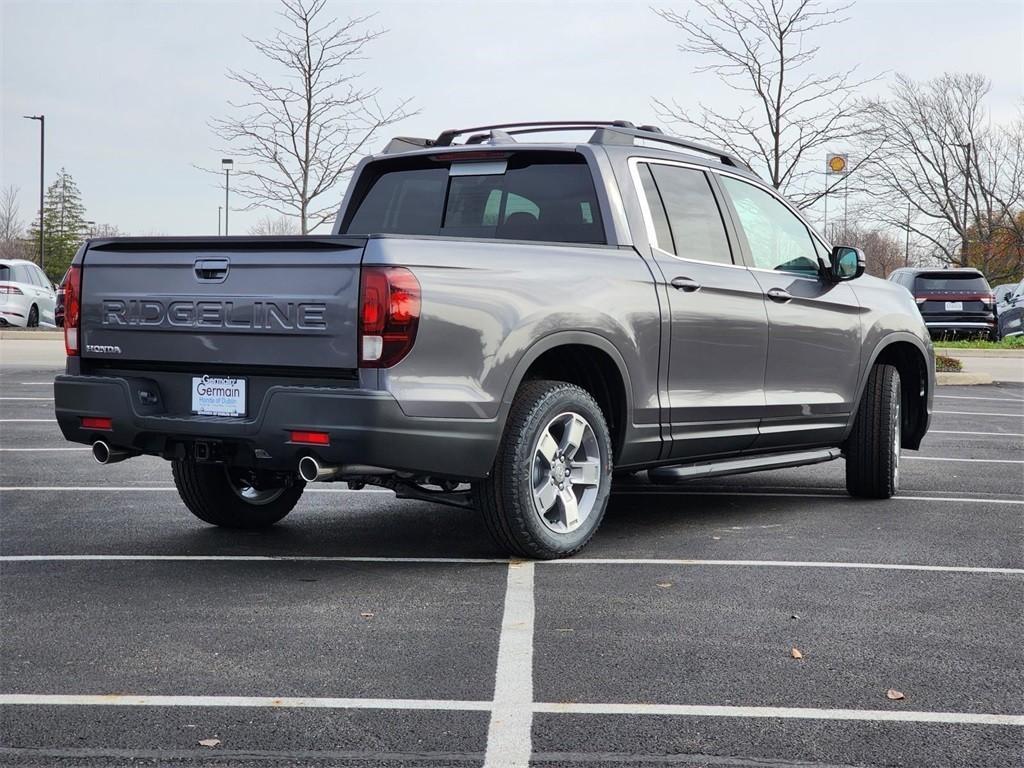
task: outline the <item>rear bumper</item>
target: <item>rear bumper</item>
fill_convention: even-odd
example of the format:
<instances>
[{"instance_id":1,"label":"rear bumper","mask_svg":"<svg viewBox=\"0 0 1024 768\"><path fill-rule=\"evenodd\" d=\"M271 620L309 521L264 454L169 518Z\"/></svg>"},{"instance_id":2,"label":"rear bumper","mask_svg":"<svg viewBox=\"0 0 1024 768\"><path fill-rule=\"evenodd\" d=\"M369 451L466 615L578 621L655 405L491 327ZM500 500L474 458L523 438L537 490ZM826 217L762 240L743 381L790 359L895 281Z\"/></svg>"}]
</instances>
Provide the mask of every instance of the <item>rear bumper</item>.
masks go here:
<instances>
[{"instance_id":1,"label":"rear bumper","mask_svg":"<svg viewBox=\"0 0 1024 768\"><path fill-rule=\"evenodd\" d=\"M391 394L369 390L300 386L274 386L267 391L253 417L231 418L159 413L134 401L132 381L124 377L64 375L56 377L54 388L56 418L66 440L89 444L100 438L113 446L162 457L193 456L197 441L230 463L277 471L295 471L301 456L312 455L325 464L361 464L424 475L436 475L460 479L484 477L489 473L498 441L498 426L495 420L448 419L407 417ZM328 431L330 446L314 446L291 443L288 434L292 431ZM81 428L82 416L111 418L112 430L102 431Z\"/></svg>"},{"instance_id":2,"label":"rear bumper","mask_svg":"<svg viewBox=\"0 0 1024 768\"><path fill-rule=\"evenodd\" d=\"M952 320L930 320L925 317L925 324L929 331L938 332L958 331L975 332L991 331L995 329L996 325L996 321L994 317L990 319Z\"/></svg>"}]
</instances>

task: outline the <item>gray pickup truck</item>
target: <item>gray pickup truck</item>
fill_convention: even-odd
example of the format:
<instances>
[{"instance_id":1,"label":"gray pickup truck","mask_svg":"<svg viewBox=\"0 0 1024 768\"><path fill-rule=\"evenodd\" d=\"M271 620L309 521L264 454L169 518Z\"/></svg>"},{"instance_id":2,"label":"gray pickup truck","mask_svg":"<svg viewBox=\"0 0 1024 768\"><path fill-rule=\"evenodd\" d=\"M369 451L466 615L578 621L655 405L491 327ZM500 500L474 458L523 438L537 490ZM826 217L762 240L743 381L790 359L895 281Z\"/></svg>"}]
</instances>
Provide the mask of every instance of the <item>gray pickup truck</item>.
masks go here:
<instances>
[{"instance_id":1,"label":"gray pickup truck","mask_svg":"<svg viewBox=\"0 0 1024 768\"><path fill-rule=\"evenodd\" d=\"M91 239L77 254L66 284L67 371L55 380L56 417L67 440L93 445L94 458L105 464L144 454L168 458L181 499L196 516L212 524L246 529L271 525L289 513L309 482L342 481L478 510L501 550L540 559L570 555L583 547L600 525L614 479L644 471L649 482L667 483L845 458L847 490L856 497L887 498L897 490L900 448L918 449L929 424L934 385L932 342L911 296L896 284L864 276L864 256L854 248L829 247L793 207L730 154L624 121L511 124L447 131L435 139L399 138L357 167L330 236ZM584 132L579 142L531 141L531 133Z\"/></svg>"}]
</instances>

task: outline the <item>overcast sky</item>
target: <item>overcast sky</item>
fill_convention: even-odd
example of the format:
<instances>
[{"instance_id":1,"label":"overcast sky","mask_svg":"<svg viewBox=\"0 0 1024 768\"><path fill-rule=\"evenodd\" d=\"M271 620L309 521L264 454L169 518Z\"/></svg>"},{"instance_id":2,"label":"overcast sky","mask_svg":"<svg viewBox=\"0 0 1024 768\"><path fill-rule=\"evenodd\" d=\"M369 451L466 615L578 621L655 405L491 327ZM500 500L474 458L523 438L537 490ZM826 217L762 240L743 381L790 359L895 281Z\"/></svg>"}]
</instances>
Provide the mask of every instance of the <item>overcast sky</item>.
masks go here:
<instances>
[{"instance_id":1,"label":"overcast sky","mask_svg":"<svg viewBox=\"0 0 1024 768\"><path fill-rule=\"evenodd\" d=\"M242 36L264 37L277 25L275 0L241 2L124 0L0 0L0 145L0 186L19 186L23 218L35 217L38 192L38 123L22 119L22 115L44 113L47 118L47 179L63 165L78 181L89 218L135 234L214 234L224 189L195 166L219 167L220 153L206 122L228 112L226 102L233 92L224 72L229 68L266 68ZM732 95L708 75L694 75L696 58L677 52L678 31L652 13L647 2L353 2L330 0L329 8L340 17L377 12L376 22L390 31L371 46L365 83L382 87L384 101L412 97L420 113L396 127L392 133L431 136L444 128L527 119L629 119L636 123L657 122L652 97L727 107ZM949 71L977 71L992 80L990 106L994 119L1012 118L1024 97L1024 2L988 0L965 2L859 0L845 25L831 30L815 68L825 72L858 64L862 73L902 72L922 80ZM233 211L231 233L243 233L261 214ZM687 1L652 2L655 6L686 10Z\"/></svg>"}]
</instances>

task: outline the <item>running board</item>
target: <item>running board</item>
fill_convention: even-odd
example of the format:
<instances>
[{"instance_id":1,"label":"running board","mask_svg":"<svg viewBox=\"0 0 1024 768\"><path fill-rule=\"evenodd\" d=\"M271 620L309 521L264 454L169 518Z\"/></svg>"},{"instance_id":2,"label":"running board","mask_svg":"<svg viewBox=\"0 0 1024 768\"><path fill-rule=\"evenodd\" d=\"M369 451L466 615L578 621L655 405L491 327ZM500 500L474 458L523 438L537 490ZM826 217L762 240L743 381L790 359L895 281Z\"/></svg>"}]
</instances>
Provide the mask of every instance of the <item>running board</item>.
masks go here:
<instances>
[{"instance_id":1,"label":"running board","mask_svg":"<svg viewBox=\"0 0 1024 768\"><path fill-rule=\"evenodd\" d=\"M669 484L700 478L738 474L765 470L799 466L831 461L841 456L841 449L831 448L733 458L679 466L659 467L648 470L648 478L652 483Z\"/></svg>"}]
</instances>

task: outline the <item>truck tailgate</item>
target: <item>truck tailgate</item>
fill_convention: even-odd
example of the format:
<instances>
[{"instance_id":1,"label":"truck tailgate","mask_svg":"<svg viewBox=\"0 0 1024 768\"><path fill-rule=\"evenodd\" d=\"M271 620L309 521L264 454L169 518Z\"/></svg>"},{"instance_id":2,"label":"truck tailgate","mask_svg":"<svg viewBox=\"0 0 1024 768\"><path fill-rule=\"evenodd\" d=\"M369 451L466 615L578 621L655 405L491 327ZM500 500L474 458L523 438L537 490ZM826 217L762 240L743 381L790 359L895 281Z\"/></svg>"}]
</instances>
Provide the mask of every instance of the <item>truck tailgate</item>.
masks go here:
<instances>
[{"instance_id":1,"label":"truck tailgate","mask_svg":"<svg viewBox=\"0 0 1024 768\"><path fill-rule=\"evenodd\" d=\"M214 364L299 368L355 368L357 364L356 329L359 295L359 272L365 237L121 238L90 243L83 257L81 339L81 357L114 361L153 361L193 365Z\"/></svg>"}]
</instances>

